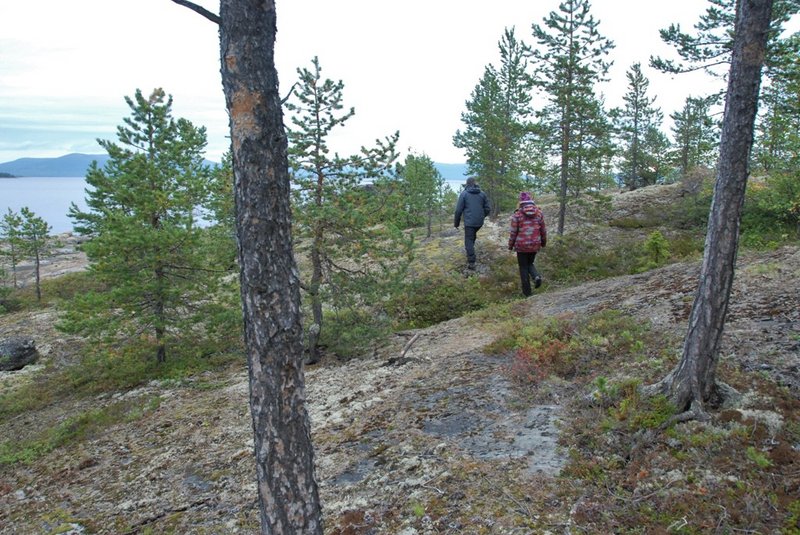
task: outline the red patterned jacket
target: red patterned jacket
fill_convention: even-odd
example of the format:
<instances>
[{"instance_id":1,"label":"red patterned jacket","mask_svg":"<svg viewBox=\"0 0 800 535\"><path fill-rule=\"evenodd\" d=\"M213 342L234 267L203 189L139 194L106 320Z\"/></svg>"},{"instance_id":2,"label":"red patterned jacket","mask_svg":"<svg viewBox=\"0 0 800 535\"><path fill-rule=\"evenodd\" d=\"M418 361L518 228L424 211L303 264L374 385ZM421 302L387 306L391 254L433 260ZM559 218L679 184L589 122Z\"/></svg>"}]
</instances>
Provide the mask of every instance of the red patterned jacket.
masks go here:
<instances>
[{"instance_id":1,"label":"red patterned jacket","mask_svg":"<svg viewBox=\"0 0 800 535\"><path fill-rule=\"evenodd\" d=\"M532 202L523 202L520 207L514 213L511 218L510 227L510 233L508 245L509 250L513 249L517 252L538 252L540 248L546 246L546 227L542 211L537 205Z\"/></svg>"}]
</instances>

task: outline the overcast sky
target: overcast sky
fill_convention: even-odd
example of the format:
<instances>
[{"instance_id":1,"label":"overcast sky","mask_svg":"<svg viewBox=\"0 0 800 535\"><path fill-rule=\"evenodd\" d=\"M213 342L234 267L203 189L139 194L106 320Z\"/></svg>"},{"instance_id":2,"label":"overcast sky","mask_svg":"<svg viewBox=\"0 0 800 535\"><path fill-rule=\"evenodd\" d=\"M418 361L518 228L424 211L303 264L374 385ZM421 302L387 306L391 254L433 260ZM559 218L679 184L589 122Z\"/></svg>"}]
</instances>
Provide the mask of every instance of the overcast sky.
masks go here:
<instances>
[{"instance_id":1,"label":"overcast sky","mask_svg":"<svg viewBox=\"0 0 800 535\"><path fill-rule=\"evenodd\" d=\"M208 129L208 158L217 161L228 145L228 122L219 71L219 47L217 27L206 19L168 0L0 0L0 143L0 163L23 157L54 157L73 152L100 153L96 138L116 140L116 126L130 113L123 99L139 88L147 95L156 86L174 96L173 113ZM499 65L498 43L505 27L515 27L518 39L531 43L531 23L541 24L548 12L558 9L558 0L406 0L400 3L381 0L276 0L278 21L276 56L282 94L295 82L297 66L309 67L311 58L318 55L324 77L344 81L344 103L357 111L332 144L334 150L349 154L399 129L401 153L412 149L444 164L465 162L464 152L451 146L454 132L463 126L459 118L486 65ZM675 56L661 41L657 31L674 21L689 29L706 9L706 0L594 0L591 7L602 34L615 42L611 82L601 87L609 106L620 106L626 89L625 71L639 61L666 118L683 104L686 96L705 94L719 86L700 75L665 76L647 66L650 54ZM198 3L218 13L218 2L205 0Z\"/></svg>"}]
</instances>

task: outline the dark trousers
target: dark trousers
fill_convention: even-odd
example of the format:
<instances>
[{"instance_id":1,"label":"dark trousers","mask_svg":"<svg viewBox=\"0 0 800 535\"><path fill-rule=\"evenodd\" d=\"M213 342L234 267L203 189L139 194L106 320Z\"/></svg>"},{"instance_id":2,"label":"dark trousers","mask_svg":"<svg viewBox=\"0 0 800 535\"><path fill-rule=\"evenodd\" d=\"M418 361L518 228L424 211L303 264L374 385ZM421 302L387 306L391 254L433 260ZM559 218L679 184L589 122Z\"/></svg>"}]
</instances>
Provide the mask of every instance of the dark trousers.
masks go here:
<instances>
[{"instance_id":1,"label":"dark trousers","mask_svg":"<svg viewBox=\"0 0 800 535\"><path fill-rule=\"evenodd\" d=\"M475 246L476 236L478 231L481 227L464 226L464 242L468 263L473 264L476 262Z\"/></svg>"},{"instance_id":2,"label":"dark trousers","mask_svg":"<svg viewBox=\"0 0 800 535\"><path fill-rule=\"evenodd\" d=\"M534 264L534 262L537 252L517 252L517 259L519 267L522 291L525 296L532 296L531 279L535 279L540 276Z\"/></svg>"}]
</instances>

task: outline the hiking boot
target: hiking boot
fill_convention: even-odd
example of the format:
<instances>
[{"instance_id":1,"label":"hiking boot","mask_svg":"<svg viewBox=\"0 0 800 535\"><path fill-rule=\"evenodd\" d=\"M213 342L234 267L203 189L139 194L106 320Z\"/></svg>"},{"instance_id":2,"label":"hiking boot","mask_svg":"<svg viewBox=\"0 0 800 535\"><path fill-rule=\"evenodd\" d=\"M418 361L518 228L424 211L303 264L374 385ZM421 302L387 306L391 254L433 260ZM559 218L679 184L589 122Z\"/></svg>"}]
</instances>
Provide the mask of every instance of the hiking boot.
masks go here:
<instances>
[{"instance_id":1,"label":"hiking boot","mask_svg":"<svg viewBox=\"0 0 800 535\"><path fill-rule=\"evenodd\" d=\"M534 287L538 289L541 285L542 284L542 280L541 276L537 276L534 280Z\"/></svg>"},{"instance_id":2,"label":"hiking boot","mask_svg":"<svg viewBox=\"0 0 800 535\"><path fill-rule=\"evenodd\" d=\"M471 270L475 270L476 268L476 266L474 262L469 262L471 263L468 263L467 269Z\"/></svg>"}]
</instances>

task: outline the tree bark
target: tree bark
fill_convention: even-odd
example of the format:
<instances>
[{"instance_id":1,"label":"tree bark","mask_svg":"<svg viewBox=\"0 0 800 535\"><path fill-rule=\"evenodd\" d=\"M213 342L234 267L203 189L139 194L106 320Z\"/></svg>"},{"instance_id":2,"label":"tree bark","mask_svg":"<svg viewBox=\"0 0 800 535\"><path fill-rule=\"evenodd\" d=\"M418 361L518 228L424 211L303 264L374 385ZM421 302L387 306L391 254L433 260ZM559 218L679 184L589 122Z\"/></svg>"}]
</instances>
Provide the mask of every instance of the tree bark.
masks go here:
<instances>
[{"instance_id":1,"label":"tree bark","mask_svg":"<svg viewBox=\"0 0 800 535\"><path fill-rule=\"evenodd\" d=\"M320 294L321 290L323 274L322 259L322 245L323 235L321 227L315 233L312 243L311 257L312 261L312 275L310 283L309 293L312 303L311 303L313 323L308 332L307 338L308 364L317 364L321 359L319 344L319 340L324 318L323 313L322 298Z\"/></svg>"},{"instance_id":2,"label":"tree bark","mask_svg":"<svg viewBox=\"0 0 800 535\"><path fill-rule=\"evenodd\" d=\"M255 440L256 465L262 534L322 534L321 510L316 482L309 420L305 406L299 276L292 251L290 196L287 150L274 56L276 25L275 3L271 0L221 0L220 15L221 73L230 120L233 158L236 219L245 338L249 368L250 402Z\"/></svg>"},{"instance_id":3,"label":"tree bark","mask_svg":"<svg viewBox=\"0 0 800 535\"><path fill-rule=\"evenodd\" d=\"M569 116L571 112L568 102L562 114L561 133L561 152L560 175L559 200L559 209L557 229L557 235L563 236L565 224L567 197L569 163L570 153L570 133L571 125L569 121Z\"/></svg>"},{"instance_id":4,"label":"tree bark","mask_svg":"<svg viewBox=\"0 0 800 535\"><path fill-rule=\"evenodd\" d=\"M37 247L35 251L34 261L35 261L34 267L35 271L35 284L37 300L38 303L41 303L41 279L40 275L41 271L40 266L41 266L40 257L40 253Z\"/></svg>"},{"instance_id":5,"label":"tree bark","mask_svg":"<svg viewBox=\"0 0 800 535\"><path fill-rule=\"evenodd\" d=\"M166 349L165 340L166 330L165 303L166 281L163 266L159 265L155 270L156 290L156 294L154 297L155 335L156 339L156 360L160 365L166 361Z\"/></svg>"},{"instance_id":6,"label":"tree bark","mask_svg":"<svg viewBox=\"0 0 800 535\"><path fill-rule=\"evenodd\" d=\"M764 61L766 40L771 18L772 0L741 0L737 13L732 58L722 130L718 171L709 218L704 255L699 284L691 312L681 360L677 367L660 383L649 388L666 393L678 411L695 410L702 412L706 402L712 401L717 393L716 372L719 355L719 348L728 307L738 246L739 228L748 173L762 66Z\"/></svg>"}]
</instances>

